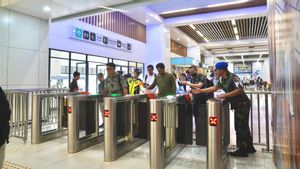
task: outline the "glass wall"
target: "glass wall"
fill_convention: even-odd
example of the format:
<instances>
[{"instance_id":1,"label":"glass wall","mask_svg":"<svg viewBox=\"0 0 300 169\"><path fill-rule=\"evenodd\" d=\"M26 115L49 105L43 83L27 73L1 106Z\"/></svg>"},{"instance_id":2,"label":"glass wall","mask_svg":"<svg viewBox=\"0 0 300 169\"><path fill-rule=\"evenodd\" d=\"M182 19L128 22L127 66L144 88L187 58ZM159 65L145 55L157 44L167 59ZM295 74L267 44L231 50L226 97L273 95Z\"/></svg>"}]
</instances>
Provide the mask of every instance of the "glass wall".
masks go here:
<instances>
[{"instance_id":1,"label":"glass wall","mask_svg":"<svg viewBox=\"0 0 300 169\"><path fill-rule=\"evenodd\" d=\"M77 53L73 52L50 49L49 55L50 59L50 63L49 68L50 68L49 75L49 88L69 88L69 85L73 78L73 73L77 70L80 74L80 80L78 80L79 91L87 91L90 93L96 93L98 88L97 87L99 83L97 79L97 73L103 73L105 78L107 77L106 70L106 65L108 62L112 62L116 64L116 71L122 71L123 75L130 73L133 73L134 69L138 68L143 72L144 68L144 64L142 63L130 61L115 59L110 58L106 57L92 55ZM142 73L140 78L144 77Z\"/></svg>"},{"instance_id":2,"label":"glass wall","mask_svg":"<svg viewBox=\"0 0 300 169\"><path fill-rule=\"evenodd\" d=\"M49 87L52 88L68 88L70 83L69 76L70 72L69 71L69 53L67 52L51 50L50 53L50 59L51 57L50 63L51 67L50 72Z\"/></svg>"}]
</instances>

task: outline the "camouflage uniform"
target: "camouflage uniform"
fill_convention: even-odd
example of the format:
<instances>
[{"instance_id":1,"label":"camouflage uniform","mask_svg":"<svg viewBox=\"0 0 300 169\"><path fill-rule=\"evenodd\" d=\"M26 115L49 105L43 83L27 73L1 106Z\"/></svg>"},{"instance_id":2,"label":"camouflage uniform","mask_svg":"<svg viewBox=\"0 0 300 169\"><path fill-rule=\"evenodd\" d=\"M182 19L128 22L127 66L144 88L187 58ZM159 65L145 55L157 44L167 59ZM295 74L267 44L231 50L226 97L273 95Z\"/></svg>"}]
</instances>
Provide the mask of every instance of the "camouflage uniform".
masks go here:
<instances>
[{"instance_id":1,"label":"camouflage uniform","mask_svg":"<svg viewBox=\"0 0 300 169\"><path fill-rule=\"evenodd\" d=\"M108 76L105 81L104 86L104 90L107 94L107 96L111 96L112 94L116 94L121 96L125 93L123 93L123 88L127 88L128 87L126 82L123 76L116 74L112 77L110 77Z\"/></svg>"},{"instance_id":2,"label":"camouflage uniform","mask_svg":"<svg viewBox=\"0 0 300 169\"><path fill-rule=\"evenodd\" d=\"M227 98L231 105L231 108L234 109L234 118L235 118L234 122L237 138L237 146L240 148L247 148L253 146L253 140L250 132L249 125L249 112L251 104L251 102L245 93L241 94L242 95ZM239 88L243 89L243 86L241 85L237 76L229 72L227 72L227 74L226 78L222 77L220 79L218 83L217 82L217 87L221 88L227 93Z\"/></svg>"}]
</instances>

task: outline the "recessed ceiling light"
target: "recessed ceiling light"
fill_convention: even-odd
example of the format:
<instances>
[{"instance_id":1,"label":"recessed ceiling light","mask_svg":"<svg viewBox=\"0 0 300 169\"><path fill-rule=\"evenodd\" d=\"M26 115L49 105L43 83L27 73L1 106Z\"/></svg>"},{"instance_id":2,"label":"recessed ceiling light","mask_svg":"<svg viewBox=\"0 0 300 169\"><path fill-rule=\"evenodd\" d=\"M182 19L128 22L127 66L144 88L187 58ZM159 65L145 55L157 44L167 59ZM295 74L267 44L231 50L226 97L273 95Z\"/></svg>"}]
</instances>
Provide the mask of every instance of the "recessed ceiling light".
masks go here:
<instances>
[{"instance_id":1,"label":"recessed ceiling light","mask_svg":"<svg viewBox=\"0 0 300 169\"><path fill-rule=\"evenodd\" d=\"M177 38L178 41L180 41L180 38Z\"/></svg>"},{"instance_id":2,"label":"recessed ceiling light","mask_svg":"<svg viewBox=\"0 0 300 169\"><path fill-rule=\"evenodd\" d=\"M48 6L44 6L43 9L46 13L47 12L51 11L51 8Z\"/></svg>"},{"instance_id":3,"label":"recessed ceiling light","mask_svg":"<svg viewBox=\"0 0 300 169\"><path fill-rule=\"evenodd\" d=\"M144 22L148 23L151 21L147 20Z\"/></svg>"},{"instance_id":4,"label":"recessed ceiling light","mask_svg":"<svg viewBox=\"0 0 300 169\"><path fill-rule=\"evenodd\" d=\"M236 23L234 19L232 19L231 22L233 26L236 26Z\"/></svg>"},{"instance_id":5,"label":"recessed ceiling light","mask_svg":"<svg viewBox=\"0 0 300 169\"><path fill-rule=\"evenodd\" d=\"M196 30L195 26L191 24L189 25L192 29Z\"/></svg>"}]
</instances>

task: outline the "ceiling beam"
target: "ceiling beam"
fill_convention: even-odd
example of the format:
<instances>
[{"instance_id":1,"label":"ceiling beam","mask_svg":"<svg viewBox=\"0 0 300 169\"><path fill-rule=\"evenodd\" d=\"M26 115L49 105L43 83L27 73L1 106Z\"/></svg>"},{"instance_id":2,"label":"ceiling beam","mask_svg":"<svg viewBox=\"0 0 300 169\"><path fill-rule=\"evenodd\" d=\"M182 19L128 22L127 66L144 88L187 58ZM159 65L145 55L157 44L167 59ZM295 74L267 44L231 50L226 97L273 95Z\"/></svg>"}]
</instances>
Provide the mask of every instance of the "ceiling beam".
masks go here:
<instances>
[{"instance_id":1,"label":"ceiling beam","mask_svg":"<svg viewBox=\"0 0 300 169\"><path fill-rule=\"evenodd\" d=\"M225 41L217 42L203 43L199 43L199 47L200 46L207 49L218 48L226 48L230 46L234 47L245 46L268 45L268 39L266 38L257 38L253 39L247 39L239 40Z\"/></svg>"},{"instance_id":2,"label":"ceiling beam","mask_svg":"<svg viewBox=\"0 0 300 169\"><path fill-rule=\"evenodd\" d=\"M228 58L235 56L246 55L257 55L264 54L262 55L267 54L269 54L269 51L265 51L263 52L247 52L233 53L216 54L213 54L214 57L222 57L224 56Z\"/></svg>"},{"instance_id":3,"label":"ceiling beam","mask_svg":"<svg viewBox=\"0 0 300 169\"><path fill-rule=\"evenodd\" d=\"M227 61L232 62L243 62L241 59L228 59L227 57ZM250 61L257 62L258 58L252 58L254 59L250 58L252 59L244 59L244 62L250 62ZM260 62L265 61L265 59L260 59ZM215 58L219 60L221 59Z\"/></svg>"},{"instance_id":4,"label":"ceiling beam","mask_svg":"<svg viewBox=\"0 0 300 169\"><path fill-rule=\"evenodd\" d=\"M169 18L165 19L165 24L171 26L180 26L192 24L198 24L202 23L215 22L227 20L236 19L242 19L252 17L266 16L267 14L267 6L266 5L262 6L252 7L239 9L229 10L214 12L199 14Z\"/></svg>"}]
</instances>

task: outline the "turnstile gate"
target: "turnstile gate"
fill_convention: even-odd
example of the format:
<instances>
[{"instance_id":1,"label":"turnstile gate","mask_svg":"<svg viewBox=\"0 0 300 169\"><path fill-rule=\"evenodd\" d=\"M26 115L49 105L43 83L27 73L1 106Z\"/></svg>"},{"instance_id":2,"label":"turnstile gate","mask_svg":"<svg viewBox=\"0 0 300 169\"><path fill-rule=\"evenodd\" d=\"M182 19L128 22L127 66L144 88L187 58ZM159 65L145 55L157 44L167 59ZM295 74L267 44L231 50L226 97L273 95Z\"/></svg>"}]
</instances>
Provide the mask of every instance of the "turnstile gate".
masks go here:
<instances>
[{"instance_id":1,"label":"turnstile gate","mask_svg":"<svg viewBox=\"0 0 300 169\"><path fill-rule=\"evenodd\" d=\"M143 144L147 141L148 136L149 116L149 106L146 95L130 95L132 96L116 97L110 97L104 98L105 107L104 108L104 161L110 162L115 160L119 157L127 153L137 147Z\"/></svg>"},{"instance_id":2,"label":"turnstile gate","mask_svg":"<svg viewBox=\"0 0 300 169\"><path fill-rule=\"evenodd\" d=\"M94 95L78 95L68 96L68 105L67 109L68 115L68 153L74 153L86 148L97 144L103 141L103 128L100 129L99 123L100 105L101 95L96 94Z\"/></svg>"},{"instance_id":3,"label":"turnstile gate","mask_svg":"<svg viewBox=\"0 0 300 169\"><path fill-rule=\"evenodd\" d=\"M71 93L55 93L51 94L33 94L32 99L32 120L31 139L31 143L33 144L37 144L63 136L67 134L67 131L65 127L63 127L62 123L63 123L62 119L65 111L66 96L70 94Z\"/></svg>"},{"instance_id":4,"label":"turnstile gate","mask_svg":"<svg viewBox=\"0 0 300 169\"><path fill-rule=\"evenodd\" d=\"M214 99L212 99L207 101L208 111L208 133L207 156L207 169L225 169L227 168L229 163L228 148L230 140L230 131L229 126L230 122L229 113L229 104L225 102L218 101Z\"/></svg>"},{"instance_id":5,"label":"turnstile gate","mask_svg":"<svg viewBox=\"0 0 300 169\"><path fill-rule=\"evenodd\" d=\"M177 132L176 128L178 128L178 116L177 97L170 97L162 98L158 99L150 100L150 155L150 169L162 169L170 163L180 152L184 148L185 144L177 144Z\"/></svg>"}]
</instances>

